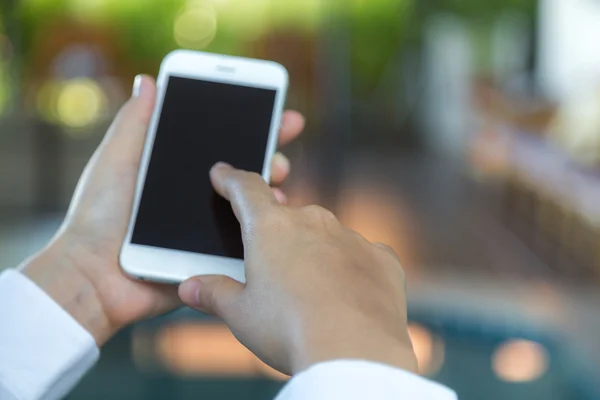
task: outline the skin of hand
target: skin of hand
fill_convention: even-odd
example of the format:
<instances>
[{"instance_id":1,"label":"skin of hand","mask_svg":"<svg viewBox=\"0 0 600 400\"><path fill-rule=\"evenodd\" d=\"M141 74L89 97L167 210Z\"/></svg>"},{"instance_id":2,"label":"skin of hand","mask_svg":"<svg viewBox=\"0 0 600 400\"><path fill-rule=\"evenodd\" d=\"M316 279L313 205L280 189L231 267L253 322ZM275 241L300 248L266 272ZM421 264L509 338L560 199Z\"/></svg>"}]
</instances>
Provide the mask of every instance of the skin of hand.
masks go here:
<instances>
[{"instance_id":1,"label":"skin of hand","mask_svg":"<svg viewBox=\"0 0 600 400\"><path fill-rule=\"evenodd\" d=\"M165 313L182 306L177 294L177 287L137 282L124 275L119 265L119 253L127 232L133 205L139 167L148 129L156 98L155 80L147 76L138 76L135 82L133 96L122 108L100 146L85 169L62 227L48 246L21 266L21 271L40 287L93 335L98 345L102 345L121 328L136 321ZM304 118L296 112L289 111L284 114L279 143L283 145L298 137L304 127ZM280 185L290 172L290 162L281 154L277 152L272 165L272 184ZM287 197L278 189L273 189L272 194L284 204Z\"/></svg>"},{"instance_id":2,"label":"skin of hand","mask_svg":"<svg viewBox=\"0 0 600 400\"><path fill-rule=\"evenodd\" d=\"M359 234L343 226L331 212L316 206L298 209L289 208L279 203L268 186L259 175L241 171L221 162L211 170L211 180L217 192L230 201L242 228L244 241L247 284L243 285L226 277L210 276L192 278L180 286L179 293L183 302L200 311L223 319L242 343L269 365L288 375L296 374L317 363L339 359L360 359L382 363L413 372L417 371L416 359L408 333L404 272L395 253L385 245L371 243Z\"/></svg>"}]
</instances>

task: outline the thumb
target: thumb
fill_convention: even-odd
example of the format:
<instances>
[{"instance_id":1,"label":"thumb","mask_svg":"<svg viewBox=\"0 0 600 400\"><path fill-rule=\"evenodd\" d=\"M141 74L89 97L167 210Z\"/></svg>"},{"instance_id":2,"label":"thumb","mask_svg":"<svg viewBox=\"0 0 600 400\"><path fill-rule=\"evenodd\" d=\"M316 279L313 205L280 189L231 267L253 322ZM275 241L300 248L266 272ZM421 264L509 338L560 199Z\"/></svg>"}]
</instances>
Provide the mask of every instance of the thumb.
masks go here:
<instances>
[{"instance_id":1,"label":"thumb","mask_svg":"<svg viewBox=\"0 0 600 400\"><path fill-rule=\"evenodd\" d=\"M141 157L146 139L146 136L156 101L156 86L154 81L151 77L144 75L139 75L135 78L132 97L120 110L109 130L101 147L100 151L103 155L110 156L113 162L122 162L127 165L132 164L138 164Z\"/></svg>"},{"instance_id":2,"label":"thumb","mask_svg":"<svg viewBox=\"0 0 600 400\"><path fill-rule=\"evenodd\" d=\"M181 284L179 288L179 295L182 301L187 305L192 308L210 315L218 317L226 321L235 318L236 311L236 307L239 303L240 298L244 289L244 285L230 278L222 276L202 276L192 278Z\"/></svg>"},{"instance_id":3,"label":"thumb","mask_svg":"<svg viewBox=\"0 0 600 400\"><path fill-rule=\"evenodd\" d=\"M110 127L101 144L94 154L87 166L81 179L75 194L73 204L77 204L83 198L88 197L93 200L93 194L86 195L86 193L106 193L102 191L118 182L118 188L115 192L114 204L122 205L132 201L145 142L156 99L156 86L154 81L150 76L140 75L135 80L132 97L121 109ZM106 203L107 199L103 197L101 202ZM125 219L129 220L129 214Z\"/></svg>"}]
</instances>

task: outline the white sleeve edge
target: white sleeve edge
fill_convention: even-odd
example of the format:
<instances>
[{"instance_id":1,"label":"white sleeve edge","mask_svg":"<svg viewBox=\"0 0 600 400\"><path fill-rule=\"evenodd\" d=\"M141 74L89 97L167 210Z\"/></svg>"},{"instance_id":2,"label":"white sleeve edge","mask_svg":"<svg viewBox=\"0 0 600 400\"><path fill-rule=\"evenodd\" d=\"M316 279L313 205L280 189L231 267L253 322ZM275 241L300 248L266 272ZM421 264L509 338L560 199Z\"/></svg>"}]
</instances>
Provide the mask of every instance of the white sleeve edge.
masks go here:
<instances>
[{"instance_id":1,"label":"white sleeve edge","mask_svg":"<svg viewBox=\"0 0 600 400\"><path fill-rule=\"evenodd\" d=\"M456 400L457 396L453 391L440 384L433 382L422 377L406 371L382 364L361 360L335 360L316 365L294 377L282 391L276 400L298 400L310 398L312 400L324 400L334 398L343 398L347 400L370 398L380 400Z\"/></svg>"},{"instance_id":2,"label":"white sleeve edge","mask_svg":"<svg viewBox=\"0 0 600 400\"><path fill-rule=\"evenodd\" d=\"M17 400L55 400L64 397L94 365L99 357L99 350L92 335L86 330L40 288L26 276L15 270L10 269L0 273L0 320L7 329L0 330L0 379L1 389L13 394Z\"/></svg>"}]
</instances>

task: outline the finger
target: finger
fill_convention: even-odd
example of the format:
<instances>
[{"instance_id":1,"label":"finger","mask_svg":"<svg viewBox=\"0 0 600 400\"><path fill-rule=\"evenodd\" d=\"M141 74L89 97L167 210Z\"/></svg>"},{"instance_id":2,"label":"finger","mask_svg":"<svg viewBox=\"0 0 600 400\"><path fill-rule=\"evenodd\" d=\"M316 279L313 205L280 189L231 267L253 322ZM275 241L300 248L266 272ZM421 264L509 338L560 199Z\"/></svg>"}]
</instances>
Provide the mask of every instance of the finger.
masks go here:
<instances>
[{"instance_id":1,"label":"finger","mask_svg":"<svg viewBox=\"0 0 600 400\"><path fill-rule=\"evenodd\" d=\"M231 203L234 212L239 221L242 226L251 224L254 218L259 214L269 210L279 205L279 204L272 190L260 175L235 169L230 165L223 163L219 163L211 169L210 174L211 181L216 191Z\"/></svg>"},{"instance_id":2,"label":"finger","mask_svg":"<svg viewBox=\"0 0 600 400\"><path fill-rule=\"evenodd\" d=\"M290 143L300 135L304 129L305 125L305 120L303 116L299 112L293 111L287 111L283 114L281 127L279 137L279 146L284 146Z\"/></svg>"},{"instance_id":3,"label":"finger","mask_svg":"<svg viewBox=\"0 0 600 400\"><path fill-rule=\"evenodd\" d=\"M151 301L154 306L150 316L159 316L178 308L182 307L184 305L179 297L177 287L167 285L147 283L146 284L150 291L151 295Z\"/></svg>"},{"instance_id":4,"label":"finger","mask_svg":"<svg viewBox=\"0 0 600 400\"><path fill-rule=\"evenodd\" d=\"M244 285L230 278L222 276L204 276L192 278L180 285L179 290L179 296L185 305L207 314L221 318L226 321L234 319L236 314L235 307L239 298L244 289Z\"/></svg>"},{"instance_id":5,"label":"finger","mask_svg":"<svg viewBox=\"0 0 600 400\"><path fill-rule=\"evenodd\" d=\"M138 75L134 82L133 94L130 100L122 107L110 128L106 136L101 149L102 152L108 152L114 159L115 163L121 161L130 163L139 164L143 150L149 125L152 115L155 103L156 95L156 88L154 80L150 76Z\"/></svg>"},{"instance_id":6,"label":"finger","mask_svg":"<svg viewBox=\"0 0 600 400\"><path fill-rule=\"evenodd\" d=\"M277 188L273 188L273 192L276 198L281 205L287 205L288 203L288 198L287 196L281 189Z\"/></svg>"},{"instance_id":7,"label":"finger","mask_svg":"<svg viewBox=\"0 0 600 400\"><path fill-rule=\"evenodd\" d=\"M374 247L375 246L389 254L393 256L396 260L400 261L399 257L395 251L389 246L385 244L381 243L374 243Z\"/></svg>"},{"instance_id":8,"label":"finger","mask_svg":"<svg viewBox=\"0 0 600 400\"><path fill-rule=\"evenodd\" d=\"M289 175L291 170L291 166L290 162L287 157L280 153L276 153L273 158L271 170L271 184L277 186L282 184Z\"/></svg>"}]
</instances>

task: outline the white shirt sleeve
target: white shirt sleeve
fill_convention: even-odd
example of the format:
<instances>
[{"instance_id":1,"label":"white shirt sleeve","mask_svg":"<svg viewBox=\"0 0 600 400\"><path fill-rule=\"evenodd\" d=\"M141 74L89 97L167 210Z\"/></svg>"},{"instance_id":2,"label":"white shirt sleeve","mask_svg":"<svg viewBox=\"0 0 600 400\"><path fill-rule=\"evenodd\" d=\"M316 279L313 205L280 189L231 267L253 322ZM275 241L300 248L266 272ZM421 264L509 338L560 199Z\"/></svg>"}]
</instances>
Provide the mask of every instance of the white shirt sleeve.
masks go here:
<instances>
[{"instance_id":1,"label":"white shirt sleeve","mask_svg":"<svg viewBox=\"0 0 600 400\"><path fill-rule=\"evenodd\" d=\"M405 371L380 364L363 361L346 361L340 360L317 365L293 378L275 400L329 400L333 399L356 400L372 399L377 400L457 400L456 394L447 388Z\"/></svg>"},{"instance_id":2,"label":"white shirt sleeve","mask_svg":"<svg viewBox=\"0 0 600 400\"><path fill-rule=\"evenodd\" d=\"M98 359L99 351L92 336L42 290L26 277L15 270L8 270L0 274L0 400L57 400L66 396Z\"/></svg>"}]
</instances>

